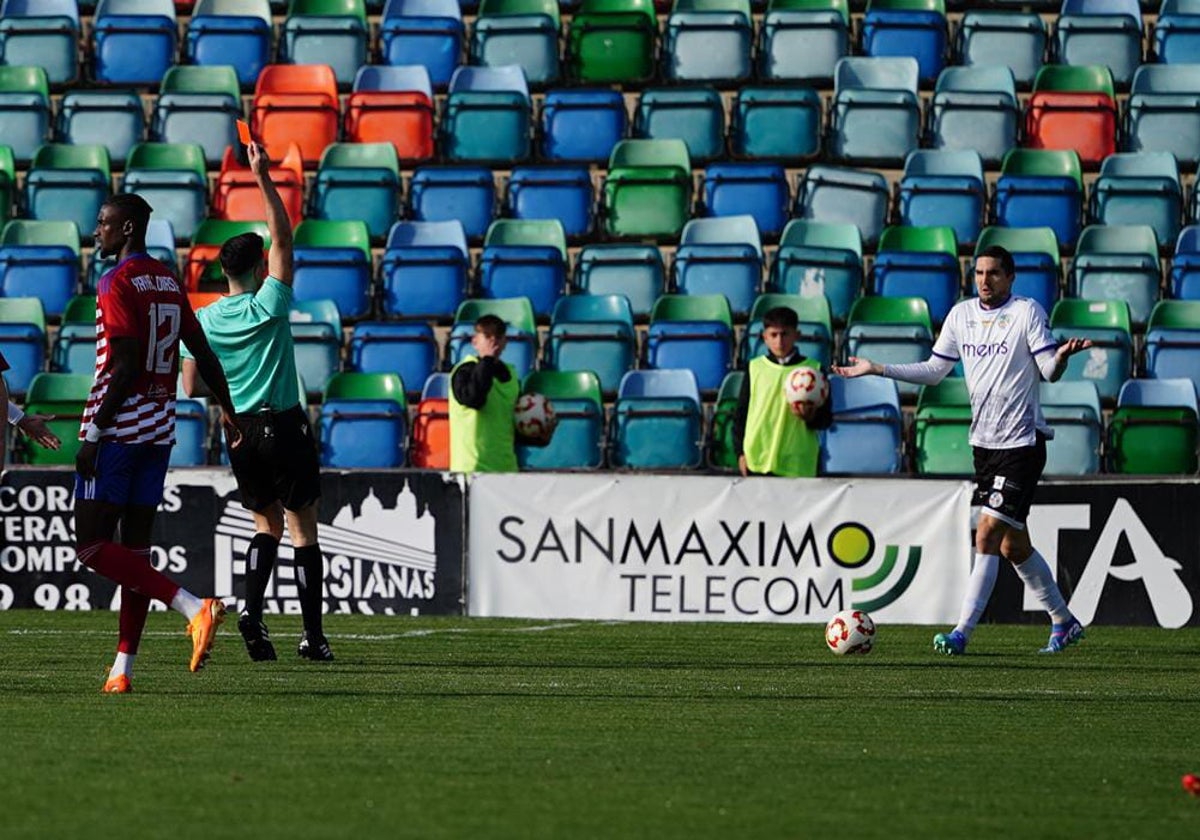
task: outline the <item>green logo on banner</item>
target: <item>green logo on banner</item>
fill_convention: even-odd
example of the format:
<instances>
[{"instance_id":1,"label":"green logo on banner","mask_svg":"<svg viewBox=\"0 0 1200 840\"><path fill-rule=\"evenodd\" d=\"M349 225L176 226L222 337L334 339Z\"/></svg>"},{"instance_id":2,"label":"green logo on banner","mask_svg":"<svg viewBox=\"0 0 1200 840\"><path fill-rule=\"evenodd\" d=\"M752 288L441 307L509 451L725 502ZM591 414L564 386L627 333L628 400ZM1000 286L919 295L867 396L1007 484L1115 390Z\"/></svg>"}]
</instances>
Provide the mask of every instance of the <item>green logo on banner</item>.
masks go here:
<instances>
[{"instance_id":1,"label":"green logo on banner","mask_svg":"<svg viewBox=\"0 0 1200 840\"><path fill-rule=\"evenodd\" d=\"M881 560L875 568L870 569L876 546L874 535L864 524L849 522L835 527L828 537L828 551L835 563L844 568L865 573L852 579L851 588L855 596L852 608L870 612L887 606L901 597L911 584L919 569L922 550L920 546L909 546L906 560L899 574L893 575L900 556L900 547L895 545L885 546ZM894 577L894 582L887 584Z\"/></svg>"}]
</instances>

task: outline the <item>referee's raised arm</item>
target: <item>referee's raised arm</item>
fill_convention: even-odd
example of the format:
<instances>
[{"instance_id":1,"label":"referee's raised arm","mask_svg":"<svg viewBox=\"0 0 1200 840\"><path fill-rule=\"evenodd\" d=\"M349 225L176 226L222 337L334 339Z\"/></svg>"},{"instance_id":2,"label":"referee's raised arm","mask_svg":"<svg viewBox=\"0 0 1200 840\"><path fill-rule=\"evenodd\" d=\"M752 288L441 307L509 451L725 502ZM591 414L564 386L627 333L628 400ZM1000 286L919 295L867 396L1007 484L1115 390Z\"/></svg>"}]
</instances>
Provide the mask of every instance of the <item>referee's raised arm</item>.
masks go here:
<instances>
[{"instance_id":1,"label":"referee's raised arm","mask_svg":"<svg viewBox=\"0 0 1200 840\"><path fill-rule=\"evenodd\" d=\"M268 274L285 285L291 286L293 282L293 235L290 221L283 203L270 177L269 168L270 162L265 150L259 143L255 142L248 145L248 157L253 174L266 202L267 212L267 221L271 242L268 254Z\"/></svg>"}]
</instances>

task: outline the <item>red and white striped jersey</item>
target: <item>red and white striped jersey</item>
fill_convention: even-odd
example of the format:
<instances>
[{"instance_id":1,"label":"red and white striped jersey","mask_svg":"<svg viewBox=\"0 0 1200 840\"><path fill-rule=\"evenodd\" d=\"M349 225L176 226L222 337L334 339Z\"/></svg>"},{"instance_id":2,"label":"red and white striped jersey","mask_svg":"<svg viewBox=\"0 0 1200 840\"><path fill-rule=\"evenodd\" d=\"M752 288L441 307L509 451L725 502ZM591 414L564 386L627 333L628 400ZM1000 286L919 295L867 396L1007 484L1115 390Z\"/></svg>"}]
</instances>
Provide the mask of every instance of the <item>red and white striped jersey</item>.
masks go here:
<instances>
[{"instance_id":1,"label":"red and white striped jersey","mask_svg":"<svg viewBox=\"0 0 1200 840\"><path fill-rule=\"evenodd\" d=\"M165 264L143 253L127 257L100 279L97 290L97 357L95 377L83 416L80 440L104 398L111 376L109 342L118 338L132 338L138 341L140 367L132 391L119 410L111 427L102 430L102 438L129 444L149 444L172 445L175 441L175 402L180 339L199 333L200 327L185 292L172 272Z\"/></svg>"}]
</instances>

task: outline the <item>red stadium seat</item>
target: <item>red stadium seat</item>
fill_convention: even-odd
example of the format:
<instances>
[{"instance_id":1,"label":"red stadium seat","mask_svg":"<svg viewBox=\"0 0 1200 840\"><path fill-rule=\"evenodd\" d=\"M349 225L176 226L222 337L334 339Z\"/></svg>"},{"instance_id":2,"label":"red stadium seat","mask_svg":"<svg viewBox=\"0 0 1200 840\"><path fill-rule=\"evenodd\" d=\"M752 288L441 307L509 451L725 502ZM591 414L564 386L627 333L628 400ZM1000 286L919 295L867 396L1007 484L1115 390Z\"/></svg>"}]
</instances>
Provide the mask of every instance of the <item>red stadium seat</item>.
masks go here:
<instances>
[{"instance_id":1,"label":"red stadium seat","mask_svg":"<svg viewBox=\"0 0 1200 840\"><path fill-rule=\"evenodd\" d=\"M213 217L222 219L244 221L257 221L266 219L265 202L249 168L239 163L231 147L227 147L216 183L212 205ZM293 228L303 219L303 202L304 180L300 146L295 142L288 144L286 153L279 164L271 167L270 174L284 204Z\"/></svg>"},{"instance_id":2,"label":"red stadium seat","mask_svg":"<svg viewBox=\"0 0 1200 840\"><path fill-rule=\"evenodd\" d=\"M413 467L444 470L449 468L450 452L449 400L445 398L431 398L422 399L418 404L411 431L412 441L410 451L410 462Z\"/></svg>"},{"instance_id":3,"label":"red stadium seat","mask_svg":"<svg viewBox=\"0 0 1200 840\"><path fill-rule=\"evenodd\" d=\"M351 94L348 100L345 122L346 140L353 142L391 142L395 147L401 161L423 161L432 158L434 151L434 105L424 93L413 91L360 91Z\"/></svg>"},{"instance_id":4,"label":"red stadium seat","mask_svg":"<svg viewBox=\"0 0 1200 840\"><path fill-rule=\"evenodd\" d=\"M269 65L264 67L257 80L251 114L251 128L256 138L265 145L272 160L281 160L291 143L299 144L304 166L316 166L326 146L336 141L340 122L337 82L332 68L327 65Z\"/></svg>"},{"instance_id":5,"label":"red stadium seat","mask_svg":"<svg viewBox=\"0 0 1200 840\"><path fill-rule=\"evenodd\" d=\"M1096 168L1106 156L1115 152L1118 115L1111 72L1104 66L1044 65L1037 73L1025 116L1026 147L1037 149L1076 150L1084 167Z\"/></svg>"}]
</instances>

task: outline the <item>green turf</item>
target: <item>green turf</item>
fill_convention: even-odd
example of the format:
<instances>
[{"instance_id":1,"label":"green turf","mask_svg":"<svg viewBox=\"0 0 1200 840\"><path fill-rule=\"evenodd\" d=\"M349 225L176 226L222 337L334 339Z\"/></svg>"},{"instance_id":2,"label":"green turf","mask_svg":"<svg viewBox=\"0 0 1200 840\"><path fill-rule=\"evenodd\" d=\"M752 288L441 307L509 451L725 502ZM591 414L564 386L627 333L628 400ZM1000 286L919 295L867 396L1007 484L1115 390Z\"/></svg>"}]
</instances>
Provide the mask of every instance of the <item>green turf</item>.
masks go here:
<instances>
[{"instance_id":1,"label":"green turf","mask_svg":"<svg viewBox=\"0 0 1200 840\"><path fill-rule=\"evenodd\" d=\"M1057 657L1038 656L1044 628L984 626L964 658L939 658L929 650L933 628L882 626L875 653L840 659L823 650L820 628L811 626L528 623L489 620L330 617L327 624L338 661L323 666L294 659L297 618L276 618L271 626L283 659L276 663L250 664L235 632L221 633L211 666L197 676L185 672L188 644L174 615L152 614L131 696L99 694L113 645L114 614L0 612L0 795L3 837L546 837L814 837L826 832L848 837L1200 838L1200 801L1180 789L1181 774L1200 771L1200 632L1092 627L1084 643Z\"/></svg>"}]
</instances>

